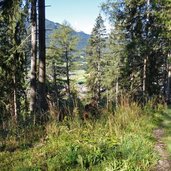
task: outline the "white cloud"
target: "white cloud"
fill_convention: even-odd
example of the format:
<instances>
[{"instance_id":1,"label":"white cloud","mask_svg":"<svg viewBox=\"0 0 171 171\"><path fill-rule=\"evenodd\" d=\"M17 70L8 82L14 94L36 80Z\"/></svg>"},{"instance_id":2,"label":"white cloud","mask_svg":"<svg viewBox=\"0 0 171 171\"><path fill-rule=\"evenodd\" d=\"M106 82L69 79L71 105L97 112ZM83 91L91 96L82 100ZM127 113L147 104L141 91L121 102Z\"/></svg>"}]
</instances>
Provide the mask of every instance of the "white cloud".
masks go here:
<instances>
[{"instance_id":1,"label":"white cloud","mask_svg":"<svg viewBox=\"0 0 171 171\"><path fill-rule=\"evenodd\" d=\"M71 24L74 30L78 31L82 31L88 34L92 34L91 33L93 26L91 23L84 21L86 22L82 21L75 21L72 23Z\"/></svg>"}]
</instances>

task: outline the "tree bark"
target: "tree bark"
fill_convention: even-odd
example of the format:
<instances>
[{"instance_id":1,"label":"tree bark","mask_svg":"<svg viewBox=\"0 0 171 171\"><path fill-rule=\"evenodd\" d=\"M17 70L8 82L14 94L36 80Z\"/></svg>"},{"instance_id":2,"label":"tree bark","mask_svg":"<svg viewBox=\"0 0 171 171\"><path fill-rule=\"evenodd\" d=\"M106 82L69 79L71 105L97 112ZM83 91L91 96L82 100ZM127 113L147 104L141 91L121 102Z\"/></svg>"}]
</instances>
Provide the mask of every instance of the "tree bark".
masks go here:
<instances>
[{"instance_id":1,"label":"tree bark","mask_svg":"<svg viewBox=\"0 0 171 171\"><path fill-rule=\"evenodd\" d=\"M97 85L98 83L97 88L98 86L97 92L97 94L98 98L97 96L98 100L98 105L101 99L101 76L102 78L101 71L101 51L99 46L98 53L98 59L97 63L98 61L97 72L98 81Z\"/></svg>"},{"instance_id":2,"label":"tree bark","mask_svg":"<svg viewBox=\"0 0 171 171\"><path fill-rule=\"evenodd\" d=\"M56 82L57 78L56 65L54 60L52 61L53 75L53 83L56 90L57 82L57 80Z\"/></svg>"},{"instance_id":3,"label":"tree bark","mask_svg":"<svg viewBox=\"0 0 171 171\"><path fill-rule=\"evenodd\" d=\"M143 95L145 95L146 89L146 81L147 67L147 58L148 60L147 56L144 60L144 62L143 66L144 64L143 69Z\"/></svg>"},{"instance_id":4,"label":"tree bark","mask_svg":"<svg viewBox=\"0 0 171 171\"><path fill-rule=\"evenodd\" d=\"M167 99L167 103L170 104L170 100L171 100L170 98L171 94L170 96L171 90L171 67L169 64L168 69L168 75L167 88L167 96L166 94Z\"/></svg>"},{"instance_id":5,"label":"tree bark","mask_svg":"<svg viewBox=\"0 0 171 171\"><path fill-rule=\"evenodd\" d=\"M13 96L13 101L14 105L13 103L14 107L14 119L17 124L18 110L18 105L17 94L17 90L16 79L16 75L15 73L13 80L14 85Z\"/></svg>"},{"instance_id":6,"label":"tree bark","mask_svg":"<svg viewBox=\"0 0 171 171\"><path fill-rule=\"evenodd\" d=\"M116 91L115 99L116 107L118 107L118 98L119 90L119 86L118 77L117 79L115 91Z\"/></svg>"},{"instance_id":7,"label":"tree bark","mask_svg":"<svg viewBox=\"0 0 171 171\"><path fill-rule=\"evenodd\" d=\"M46 99L46 57L45 40L45 0L38 0L39 22L39 79L38 77L39 83L39 106L41 111L43 112L47 111L48 107L48 105Z\"/></svg>"},{"instance_id":8,"label":"tree bark","mask_svg":"<svg viewBox=\"0 0 171 171\"><path fill-rule=\"evenodd\" d=\"M31 3L31 23L32 27L31 38L31 72L30 89L30 112L33 113L36 111L36 86L37 88L36 81L36 74L37 66L36 68L37 64L37 41L36 43L37 37L37 21L36 4L37 0L32 0Z\"/></svg>"},{"instance_id":9,"label":"tree bark","mask_svg":"<svg viewBox=\"0 0 171 171\"><path fill-rule=\"evenodd\" d=\"M69 60L68 55L68 51L67 48L65 52L66 62L66 70L67 84L67 89L68 95L70 98L71 93L70 88L70 83L69 70Z\"/></svg>"}]
</instances>

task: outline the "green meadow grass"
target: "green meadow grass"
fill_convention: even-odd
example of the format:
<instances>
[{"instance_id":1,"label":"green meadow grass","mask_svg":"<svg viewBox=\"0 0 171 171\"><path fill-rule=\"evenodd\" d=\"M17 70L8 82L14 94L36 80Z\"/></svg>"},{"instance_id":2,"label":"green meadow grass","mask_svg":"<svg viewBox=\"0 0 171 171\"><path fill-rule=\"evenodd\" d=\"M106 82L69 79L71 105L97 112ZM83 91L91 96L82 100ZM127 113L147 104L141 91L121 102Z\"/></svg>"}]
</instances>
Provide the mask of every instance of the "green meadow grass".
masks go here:
<instances>
[{"instance_id":1,"label":"green meadow grass","mask_svg":"<svg viewBox=\"0 0 171 171\"><path fill-rule=\"evenodd\" d=\"M56 170L59 171L69 170L78 171L123 171L147 171L153 168L157 161L157 156L154 150L155 141L152 134L155 124L152 115L135 104L128 106L122 106L117 109L114 116L103 109L100 119L84 121L77 119L73 120L66 118L62 123L50 122L44 127L40 128L32 127L27 135L20 135L8 137L8 139L3 143L7 146L0 152L0 170L29 171L47 170L52 171ZM9 146L17 146L17 148L13 151L8 150ZM36 141L32 141L34 136L39 136ZM27 146L30 140L31 145Z\"/></svg>"},{"instance_id":2,"label":"green meadow grass","mask_svg":"<svg viewBox=\"0 0 171 171\"><path fill-rule=\"evenodd\" d=\"M159 114L161 115L157 116L160 118L159 126L164 129L164 134L163 141L166 143L167 149L171 157L171 108L170 106L166 109L168 110L166 110Z\"/></svg>"}]
</instances>

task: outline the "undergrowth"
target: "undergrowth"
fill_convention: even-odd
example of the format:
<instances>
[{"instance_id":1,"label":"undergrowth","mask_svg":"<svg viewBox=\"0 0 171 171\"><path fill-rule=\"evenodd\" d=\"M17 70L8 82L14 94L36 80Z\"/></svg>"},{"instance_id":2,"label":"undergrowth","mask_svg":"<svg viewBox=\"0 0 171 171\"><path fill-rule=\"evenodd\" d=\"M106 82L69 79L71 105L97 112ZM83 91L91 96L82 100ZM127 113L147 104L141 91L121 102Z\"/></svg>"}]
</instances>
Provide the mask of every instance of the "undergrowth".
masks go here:
<instances>
[{"instance_id":1,"label":"undergrowth","mask_svg":"<svg viewBox=\"0 0 171 171\"><path fill-rule=\"evenodd\" d=\"M141 109L135 102L130 105L124 106L120 106L113 115L104 110L101 115L100 119L83 121L78 119L72 120L66 117L63 122L59 123L52 121L47 124L43 127L30 127L29 131L24 132L20 131L17 136L12 135L6 138L5 140L1 139L0 166L0 170L9 170L22 171L32 170L36 171L43 170L55 171L53 170L62 171L66 170L85 171L87 170L92 171L139 171L147 171L153 168L157 160L157 156L154 151L154 145L155 141L153 137L152 132L156 125L153 113L161 112L162 109L153 110L148 107ZM11 149L14 148L14 150L9 150L9 146Z\"/></svg>"}]
</instances>

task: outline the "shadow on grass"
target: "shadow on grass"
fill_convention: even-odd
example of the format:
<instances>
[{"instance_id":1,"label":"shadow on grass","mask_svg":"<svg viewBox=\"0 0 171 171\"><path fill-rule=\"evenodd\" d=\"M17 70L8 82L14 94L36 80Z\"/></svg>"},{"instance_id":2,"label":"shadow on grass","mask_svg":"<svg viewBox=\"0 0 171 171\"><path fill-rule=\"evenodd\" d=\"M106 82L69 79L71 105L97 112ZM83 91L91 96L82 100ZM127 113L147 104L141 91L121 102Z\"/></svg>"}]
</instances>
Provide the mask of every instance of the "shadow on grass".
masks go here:
<instances>
[{"instance_id":1,"label":"shadow on grass","mask_svg":"<svg viewBox=\"0 0 171 171\"><path fill-rule=\"evenodd\" d=\"M171 131L171 107L167 107L169 108L165 110L161 115L161 119L160 126L166 129L166 131Z\"/></svg>"}]
</instances>

